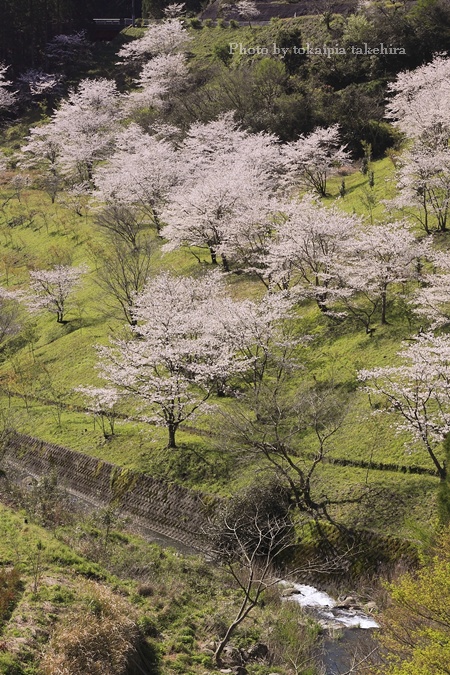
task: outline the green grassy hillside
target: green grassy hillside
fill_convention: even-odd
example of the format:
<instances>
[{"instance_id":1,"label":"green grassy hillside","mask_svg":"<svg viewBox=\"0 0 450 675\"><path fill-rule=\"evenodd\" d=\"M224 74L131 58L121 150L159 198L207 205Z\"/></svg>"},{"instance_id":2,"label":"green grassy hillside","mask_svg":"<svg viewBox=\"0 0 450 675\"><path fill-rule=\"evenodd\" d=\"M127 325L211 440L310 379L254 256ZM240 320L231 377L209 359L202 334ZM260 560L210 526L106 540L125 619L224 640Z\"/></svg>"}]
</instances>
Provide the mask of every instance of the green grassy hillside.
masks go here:
<instances>
[{"instance_id":1,"label":"green grassy hillside","mask_svg":"<svg viewBox=\"0 0 450 675\"><path fill-rule=\"evenodd\" d=\"M123 319L109 308L103 292L96 283L91 251L103 238L96 227L92 208L80 217L64 204L65 198L62 194L54 205L40 189L25 187L19 197L13 197L4 208L1 228L0 283L10 289L27 288L28 270L60 262L87 265L89 269L67 315L67 324L57 324L54 316L44 312L27 319L30 328L27 334L10 340L1 353L0 381L3 425L130 467L179 480L191 486L226 494L253 479L255 468L251 461L243 461L236 472L232 461L220 449L220 428L224 423L221 414L205 416L191 423L188 430L180 430L179 450L166 450L166 431L140 422L118 421L116 435L106 440L91 417L72 408L83 403L73 389L80 385L100 385L95 344L107 344L109 335L122 330ZM376 326L372 336L367 336L359 325L329 323L314 306L304 306L299 309L298 329L314 338L305 351L305 367L290 384L293 390L307 377L337 383L350 393L350 408L345 422L334 438L329 454L331 458L348 461L356 466L327 465L322 470L324 478L337 492L342 485L369 481L388 490L409 493L408 502L420 521L427 522L432 512L434 478L358 469L358 461L404 467L417 466L429 470L433 468L428 455L420 448L405 449L405 438L395 434L388 418L373 415L366 395L357 388L356 375L357 369L392 363L402 341L414 331L414 320L400 307L394 311L394 319L389 326ZM343 199L335 197L342 177L331 178L329 186L333 201L346 210L364 215L368 179L356 170L345 178L348 192ZM165 255L160 252L161 242L154 238L154 272L166 269L194 275L204 270L208 263L200 263L187 250ZM389 159L374 162L376 207L373 213L375 219L383 216L381 200L392 194L393 167ZM238 276L230 280L230 292L239 297L255 297L263 292L262 284ZM306 430L301 439L301 447L306 453L314 451L314 435ZM382 527L388 523L396 530L403 525L397 520L376 515L373 523ZM5 201L12 192L6 181L10 174L4 180L1 195ZM21 216L26 221L11 228L10 222ZM47 400L60 401L59 409L47 404ZM401 519L409 519L405 509L400 509ZM228 404L218 399L214 403L226 408Z\"/></svg>"},{"instance_id":2,"label":"green grassy hillside","mask_svg":"<svg viewBox=\"0 0 450 675\"><path fill-rule=\"evenodd\" d=\"M107 512L96 514L95 518L85 518L66 511L62 494L51 504L51 495L46 491L47 529L27 521L31 514L36 518L38 493L29 494L22 500L28 510L20 510L21 502L16 492L13 511L0 504L0 633L1 639L0 672L5 675L39 675L65 669L73 675L98 672L162 675L216 673L211 648L238 608L240 597L226 573L194 557L186 558L171 550L162 549L122 530L117 520L107 529ZM258 607L235 634L234 644L246 649L261 640L270 644L279 674L287 673L282 662L288 662L300 630L305 658L317 636L317 627L303 616L299 607L280 602L278 590L266 592L264 607ZM248 675L267 675L274 666L248 662ZM0 498L11 503L11 496L0 478ZM282 626L291 624L291 629L280 630Z\"/></svg>"},{"instance_id":3,"label":"green grassy hillside","mask_svg":"<svg viewBox=\"0 0 450 675\"><path fill-rule=\"evenodd\" d=\"M233 399L213 398L218 411L199 417L180 429L178 450L166 449L166 431L143 422L119 419L115 435L105 439L98 423L79 409L83 402L75 387L102 384L95 345L106 345L110 335L119 335L124 325L123 318L97 283L93 252L107 241L95 222L97 204L85 202L76 214L73 197L61 192L54 203L39 186L37 174L19 167L13 153L19 150L30 127L40 119L36 109L2 130L1 146L10 164L0 177L0 284L10 290L27 290L30 270L59 264L86 265L82 286L74 295L63 325L48 312L22 316L23 332L5 342L0 351L0 397L2 425L129 467L177 480L193 488L228 494L254 480L255 470L264 468L245 456L238 462L223 447L222 431L227 425L223 414L233 409ZM357 370L394 363L402 342L418 332L420 324L401 297L401 288L390 308L390 324L376 326L369 336L362 326L348 320L340 322L323 317L315 305L304 303L297 310L297 331L312 338L300 352L301 368L293 375L288 386L293 393L309 382L332 383L344 391L348 412L344 423L334 436L328 452L328 462L320 468L317 480L336 492L353 485L370 484L377 491L406 495L393 518L381 508L360 517L357 507L345 510L345 517L352 522L368 520L372 526L408 532L408 510L423 524L433 517L437 480L428 474L434 469L428 454L418 446L406 444L407 438L395 433L388 418L378 414L374 416L366 394L358 388ZM372 162L373 186L354 164L340 170L328 180L329 195L322 202L362 216L374 223L400 214L389 214L383 201L395 195L395 166L390 158ZM195 67L219 63L229 42L270 41L273 31L278 35L281 23L262 27L205 27L191 31L190 57ZM167 270L193 276L201 274L211 267L203 252L183 250L168 254L161 252L161 240L153 233L152 273ZM113 74L118 45L142 33L141 29L127 29L116 42L96 49L96 60L89 74L95 76ZM261 282L240 274L228 277L229 292L237 298L257 298L265 292ZM306 428L296 442L298 451L309 457L316 449L314 433ZM306 33L318 23L305 17L297 23ZM24 172L30 178L20 187L13 188L11 181ZM139 410L123 406L123 416L139 417ZM231 70L239 67L241 57L235 53ZM345 194L340 196L344 179ZM413 475L410 470L423 471Z\"/></svg>"}]
</instances>

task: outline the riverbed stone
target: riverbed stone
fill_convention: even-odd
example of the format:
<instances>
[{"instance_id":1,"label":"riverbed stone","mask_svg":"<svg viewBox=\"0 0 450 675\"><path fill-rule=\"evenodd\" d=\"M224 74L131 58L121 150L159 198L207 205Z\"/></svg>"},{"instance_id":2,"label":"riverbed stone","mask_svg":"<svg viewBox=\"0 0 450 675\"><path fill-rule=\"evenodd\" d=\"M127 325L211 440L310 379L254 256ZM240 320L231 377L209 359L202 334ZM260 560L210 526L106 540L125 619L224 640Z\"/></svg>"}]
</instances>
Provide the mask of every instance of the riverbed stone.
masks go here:
<instances>
[{"instance_id":1,"label":"riverbed stone","mask_svg":"<svg viewBox=\"0 0 450 675\"><path fill-rule=\"evenodd\" d=\"M345 597L341 600L340 599L340 604L344 607L351 607L355 605L360 604L359 603L356 597L350 595Z\"/></svg>"},{"instance_id":2,"label":"riverbed stone","mask_svg":"<svg viewBox=\"0 0 450 675\"><path fill-rule=\"evenodd\" d=\"M345 609L362 610L362 605L356 597L352 596L346 596L343 600L339 599L338 603L334 607L334 609Z\"/></svg>"},{"instance_id":3,"label":"riverbed stone","mask_svg":"<svg viewBox=\"0 0 450 675\"><path fill-rule=\"evenodd\" d=\"M365 611L371 613L375 612L379 609L374 601L370 601L363 605L364 612Z\"/></svg>"},{"instance_id":4,"label":"riverbed stone","mask_svg":"<svg viewBox=\"0 0 450 675\"><path fill-rule=\"evenodd\" d=\"M267 657L269 651L267 646L263 643L257 643L248 649L248 660L257 659L263 659Z\"/></svg>"},{"instance_id":5,"label":"riverbed stone","mask_svg":"<svg viewBox=\"0 0 450 675\"><path fill-rule=\"evenodd\" d=\"M281 594L282 597L289 597L293 595L300 595L301 593L301 591L293 587L288 587L283 590Z\"/></svg>"},{"instance_id":6,"label":"riverbed stone","mask_svg":"<svg viewBox=\"0 0 450 675\"><path fill-rule=\"evenodd\" d=\"M242 665L242 657L240 651L235 647L231 645L227 645L224 649L222 655L222 660L226 662L227 665L232 666L238 666Z\"/></svg>"}]
</instances>

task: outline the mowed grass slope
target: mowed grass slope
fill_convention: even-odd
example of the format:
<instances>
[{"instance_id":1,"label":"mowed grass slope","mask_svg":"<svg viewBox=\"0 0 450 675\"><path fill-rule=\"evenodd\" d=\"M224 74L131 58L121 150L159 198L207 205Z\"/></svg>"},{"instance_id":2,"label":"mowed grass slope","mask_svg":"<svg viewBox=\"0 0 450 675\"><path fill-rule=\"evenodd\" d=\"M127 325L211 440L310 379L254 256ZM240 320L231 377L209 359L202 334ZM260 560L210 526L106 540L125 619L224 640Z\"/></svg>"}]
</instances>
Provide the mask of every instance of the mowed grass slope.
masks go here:
<instances>
[{"instance_id":1,"label":"mowed grass slope","mask_svg":"<svg viewBox=\"0 0 450 675\"><path fill-rule=\"evenodd\" d=\"M0 284L11 289L27 289L30 270L58 264L87 265L82 285L75 293L64 324L58 325L53 315L43 313L26 318L30 325L27 339L12 340L1 352L0 377L3 425L130 467L174 479L193 487L227 494L254 479L255 470L262 469L244 458L238 468L223 448L220 437L225 418L219 413L193 420L178 433L179 450L169 452L166 448L166 431L142 422L122 420L118 422L115 436L105 439L98 425L87 415L73 408L83 400L73 391L78 385L102 385L95 346L124 331L124 320L97 283L92 251L106 241L95 223L95 203L82 210L82 217L75 213L67 195L59 195L54 205L46 193L32 186L26 186L4 206L0 217ZM358 388L357 369L395 363L402 342L418 331L419 326L405 304L397 299L390 308L389 326L376 326L372 336L366 335L363 327L348 321L337 323L324 318L314 305L298 307L298 331L314 338L301 353L302 366L289 384L292 391L302 387L305 381L331 382L340 386L348 398L348 411L345 422L333 438L329 451L330 457L354 462L356 466L341 467L328 465L323 469L324 480L333 488L362 481L358 462L365 462L432 469L432 462L422 448L404 444L408 440L394 432L389 418L372 414L366 394ZM383 201L395 195L394 164L388 157L371 164L375 184L370 188L368 177L351 166L328 179L329 196L324 201L374 222L393 218ZM220 50L233 41L251 44L270 37L271 28L233 28L206 27L192 32L195 38L190 47L192 59L210 62L220 58ZM153 274L166 270L182 274L201 275L211 267L205 252L196 251L201 263L187 249L165 255L161 250L161 240L154 235ZM388 486L423 485L429 505L435 478L365 470L365 480ZM37 114L5 130L1 145L8 154L20 148L29 126L38 122ZM261 282L232 274L229 280L230 293L237 298L258 297L265 291ZM298 450L307 454L315 451L315 435L307 430L298 441ZM6 172L0 186L0 204L12 195L9 181L19 170ZM219 409L232 410L233 401L213 400ZM129 403L122 413L138 416L141 411ZM410 489L419 507L422 501L421 490ZM61 401L60 411L45 402L57 399ZM345 195L340 197L339 192L343 178L345 182Z\"/></svg>"},{"instance_id":2,"label":"mowed grass slope","mask_svg":"<svg viewBox=\"0 0 450 675\"><path fill-rule=\"evenodd\" d=\"M21 345L13 343L3 350L0 371L4 423L25 432L126 466L179 480L191 486L226 494L253 480L256 467L249 461L242 461L238 471L233 471L233 462L220 447L220 432L225 419L219 414L206 416L190 422L188 431L180 430L178 451L167 451L165 430L140 422L119 421L115 436L105 440L99 426L89 416L70 408L83 402L73 389L80 385L101 385L103 381L97 368L98 362L95 344L107 344L109 337L123 330L124 322L97 284L90 251L104 239L95 222L95 209L90 209L82 218L65 206L63 195L54 205L43 191L27 187L6 206L0 231L1 251L0 255L1 283L9 288L27 288L30 269L46 267L57 262L86 265L88 269L81 287L75 292L64 325L57 324L54 316L46 312L33 316L35 342ZM334 437L329 452L331 458L433 469L429 456L420 448L405 446L406 438L397 435L391 426L391 420L379 414L374 417L365 393L358 388L357 369L394 363L402 341L415 332L410 315L394 303L390 326L376 326L372 336L367 335L362 327L351 323L331 323L313 305L298 308L298 330L313 337L307 349L302 349L303 366L290 384L292 390L300 387L305 379L336 383L348 392L348 412L345 422ZM387 486L392 493L414 483L407 489L421 505L424 489L427 504L432 504L434 478L368 471L363 479ZM205 258L200 264L188 250L163 255L160 240L154 236L154 274L166 269L177 273L199 275L211 267ZM349 193L335 202L347 210L364 213L363 199L368 179L357 171L346 177ZM361 483L361 469L328 465L321 473L333 487ZM237 297L256 297L265 291L261 283L233 275L230 279L230 292ZM373 164L381 202L383 185L391 190L392 172L387 159ZM315 434L307 431L298 440L299 450L309 453L315 450ZM15 216L34 212L30 222L11 228L8 224ZM61 414L41 400L56 398L62 401ZM334 193L341 177L330 179L330 193ZM6 270L8 257L16 256L16 263ZM124 413L138 414L137 410L123 408ZM8 396L6 391L15 392L23 396ZM230 411L233 404L231 400L224 405ZM2 192L6 197L9 188L5 185ZM419 516L423 509L414 507ZM197 435L192 427L200 429Z\"/></svg>"}]
</instances>

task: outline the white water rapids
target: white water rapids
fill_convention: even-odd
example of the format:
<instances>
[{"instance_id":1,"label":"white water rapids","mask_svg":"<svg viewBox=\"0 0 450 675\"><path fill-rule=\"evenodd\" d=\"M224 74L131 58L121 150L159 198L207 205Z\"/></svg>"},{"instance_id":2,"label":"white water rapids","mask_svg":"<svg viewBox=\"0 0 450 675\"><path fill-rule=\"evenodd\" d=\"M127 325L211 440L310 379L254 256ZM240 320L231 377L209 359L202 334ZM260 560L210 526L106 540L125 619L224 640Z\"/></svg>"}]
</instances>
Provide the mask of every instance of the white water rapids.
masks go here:
<instances>
[{"instance_id":1,"label":"white water rapids","mask_svg":"<svg viewBox=\"0 0 450 675\"><path fill-rule=\"evenodd\" d=\"M378 623L370 616L358 609L344 609L336 607L339 603L326 593L317 589L312 586L294 583L290 583L283 581L282 584L287 585L292 589L292 594L285 597L285 600L297 602L300 606L310 611L322 626L332 628L341 627L367 629L379 628Z\"/></svg>"}]
</instances>

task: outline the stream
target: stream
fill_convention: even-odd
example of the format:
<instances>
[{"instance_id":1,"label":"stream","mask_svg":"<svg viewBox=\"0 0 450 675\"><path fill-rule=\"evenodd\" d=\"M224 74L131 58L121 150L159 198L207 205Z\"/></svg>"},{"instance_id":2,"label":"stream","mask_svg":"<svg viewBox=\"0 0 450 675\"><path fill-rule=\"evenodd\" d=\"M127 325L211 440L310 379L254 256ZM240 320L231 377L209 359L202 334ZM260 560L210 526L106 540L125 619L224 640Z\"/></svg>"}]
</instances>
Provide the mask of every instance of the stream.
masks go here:
<instances>
[{"instance_id":1,"label":"stream","mask_svg":"<svg viewBox=\"0 0 450 675\"><path fill-rule=\"evenodd\" d=\"M325 592L319 590L312 586L294 583L289 585L290 594L284 597L290 600L296 602L315 618L322 627L326 629L352 628L367 629L379 628L378 624L373 617L365 613L359 609L345 609L340 606L338 602ZM281 583L288 585L288 582Z\"/></svg>"},{"instance_id":2,"label":"stream","mask_svg":"<svg viewBox=\"0 0 450 675\"><path fill-rule=\"evenodd\" d=\"M372 635L374 629L378 629L379 625L373 616L356 607L352 608L344 608L340 602L335 600L325 592L309 585L281 581L280 583L287 587L283 598L287 601L292 601L297 603L320 624L325 633L321 647L320 659L324 668L325 675L339 675L348 671L354 662L362 659L376 648ZM336 637L336 630L339 637Z\"/></svg>"}]
</instances>

